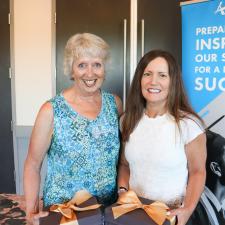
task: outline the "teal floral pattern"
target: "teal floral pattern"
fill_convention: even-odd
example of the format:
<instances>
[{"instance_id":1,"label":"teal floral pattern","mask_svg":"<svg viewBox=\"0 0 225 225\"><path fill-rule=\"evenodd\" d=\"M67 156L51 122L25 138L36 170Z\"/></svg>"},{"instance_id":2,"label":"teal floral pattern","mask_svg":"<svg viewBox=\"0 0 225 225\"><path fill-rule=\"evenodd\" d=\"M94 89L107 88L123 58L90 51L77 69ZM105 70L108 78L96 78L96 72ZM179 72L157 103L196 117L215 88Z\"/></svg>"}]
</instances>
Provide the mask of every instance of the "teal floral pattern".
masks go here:
<instances>
[{"instance_id":1,"label":"teal floral pattern","mask_svg":"<svg viewBox=\"0 0 225 225\"><path fill-rule=\"evenodd\" d=\"M102 107L100 112L96 119L92 120L86 118L80 115L67 103L62 94L57 95L50 101L53 107L54 117L54 129L50 147L48 151L48 165L44 188L44 205L47 206L52 204L65 202L72 198L75 192L82 189L88 190L92 195L96 196L100 203L109 204L115 196L116 188L116 170L120 144L119 140L118 113L115 101L114 96L106 92L102 91Z\"/></svg>"}]
</instances>

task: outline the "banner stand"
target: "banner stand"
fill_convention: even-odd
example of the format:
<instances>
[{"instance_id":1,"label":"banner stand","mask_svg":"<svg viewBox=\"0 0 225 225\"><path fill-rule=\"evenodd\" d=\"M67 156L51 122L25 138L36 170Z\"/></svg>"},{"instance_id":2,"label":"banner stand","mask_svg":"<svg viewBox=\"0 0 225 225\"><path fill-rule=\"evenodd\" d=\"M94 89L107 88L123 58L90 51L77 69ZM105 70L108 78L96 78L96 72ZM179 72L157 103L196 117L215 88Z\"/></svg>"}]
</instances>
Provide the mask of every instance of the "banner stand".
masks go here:
<instances>
[{"instance_id":1,"label":"banner stand","mask_svg":"<svg viewBox=\"0 0 225 225\"><path fill-rule=\"evenodd\" d=\"M189 224L197 225L220 225L225 224L225 115L225 26L225 0L197 0L180 3L182 19L182 74L186 91L190 102L195 111L199 114L206 124L207 146L207 155L206 170L207 172L206 185L200 201L191 219L194 220Z\"/></svg>"}]
</instances>

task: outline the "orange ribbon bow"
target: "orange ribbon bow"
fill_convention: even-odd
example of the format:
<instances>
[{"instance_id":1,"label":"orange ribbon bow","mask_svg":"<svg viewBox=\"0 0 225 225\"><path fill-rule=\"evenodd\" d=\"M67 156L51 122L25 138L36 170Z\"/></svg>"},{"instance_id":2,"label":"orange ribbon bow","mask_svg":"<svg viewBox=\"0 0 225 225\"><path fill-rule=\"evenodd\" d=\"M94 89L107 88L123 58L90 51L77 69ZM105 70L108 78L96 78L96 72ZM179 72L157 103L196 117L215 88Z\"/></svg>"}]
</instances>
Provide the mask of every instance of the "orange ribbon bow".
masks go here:
<instances>
[{"instance_id":1,"label":"orange ribbon bow","mask_svg":"<svg viewBox=\"0 0 225 225\"><path fill-rule=\"evenodd\" d=\"M92 196L90 193L85 190L81 190L77 192L76 192L74 196L70 201L63 204L57 204L53 205L50 207L50 211L56 212L60 212L63 215L61 219L60 224L66 225L79 225L75 211L79 211L77 212L91 210L99 208L102 205L98 204L92 205L86 207L82 207L82 208L77 206L91 198Z\"/></svg>"},{"instance_id":2,"label":"orange ribbon bow","mask_svg":"<svg viewBox=\"0 0 225 225\"><path fill-rule=\"evenodd\" d=\"M118 205L119 203L119 206L112 207L113 214L114 218L115 219L129 212L139 208L143 209L153 221L159 225L163 225L163 224L167 218L169 220L171 225L175 225L175 217L171 217L167 215L167 212L169 208L167 205L161 202L157 201L150 204L149 205L143 204L141 202L134 191L130 190L129 191L122 194L119 198L117 202Z\"/></svg>"}]
</instances>

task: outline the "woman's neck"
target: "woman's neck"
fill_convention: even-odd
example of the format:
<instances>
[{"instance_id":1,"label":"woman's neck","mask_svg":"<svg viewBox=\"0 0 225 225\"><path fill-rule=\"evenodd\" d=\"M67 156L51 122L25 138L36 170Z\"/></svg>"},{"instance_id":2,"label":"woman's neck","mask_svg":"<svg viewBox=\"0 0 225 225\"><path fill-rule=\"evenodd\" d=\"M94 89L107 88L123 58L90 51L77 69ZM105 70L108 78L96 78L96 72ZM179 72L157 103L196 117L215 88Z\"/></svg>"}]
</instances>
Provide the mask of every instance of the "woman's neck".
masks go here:
<instances>
[{"instance_id":1,"label":"woman's neck","mask_svg":"<svg viewBox=\"0 0 225 225\"><path fill-rule=\"evenodd\" d=\"M145 110L145 114L149 117L154 118L158 116L160 116L166 113L167 111L168 110L164 107L156 107L147 105Z\"/></svg>"},{"instance_id":2,"label":"woman's neck","mask_svg":"<svg viewBox=\"0 0 225 225\"><path fill-rule=\"evenodd\" d=\"M68 97L71 101L83 101L88 102L99 101L97 100L101 99L101 92L102 91L98 90L95 92L89 93L85 92L85 93L78 90L79 89L69 88L71 89L66 89L68 90L64 92Z\"/></svg>"}]
</instances>

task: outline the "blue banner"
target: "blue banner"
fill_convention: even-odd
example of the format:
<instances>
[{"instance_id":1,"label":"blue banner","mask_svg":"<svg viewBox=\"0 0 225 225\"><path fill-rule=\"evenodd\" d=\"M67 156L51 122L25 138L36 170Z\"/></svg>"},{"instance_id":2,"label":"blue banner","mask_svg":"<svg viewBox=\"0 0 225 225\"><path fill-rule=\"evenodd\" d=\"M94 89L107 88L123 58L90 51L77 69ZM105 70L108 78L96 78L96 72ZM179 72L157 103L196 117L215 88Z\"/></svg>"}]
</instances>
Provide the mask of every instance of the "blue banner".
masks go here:
<instances>
[{"instance_id":1,"label":"blue banner","mask_svg":"<svg viewBox=\"0 0 225 225\"><path fill-rule=\"evenodd\" d=\"M195 111L199 113L203 118L210 113L215 115L225 114L225 0L212 0L210 1L198 2L192 4L182 5L182 69L185 88L188 94L189 99ZM213 116L211 115L211 122Z\"/></svg>"}]
</instances>

